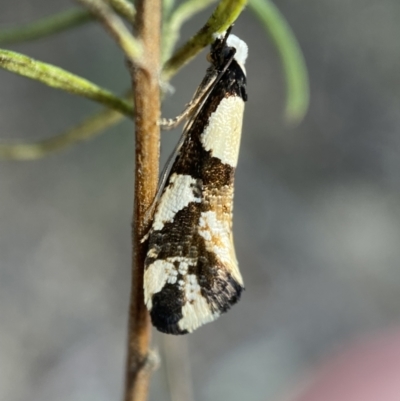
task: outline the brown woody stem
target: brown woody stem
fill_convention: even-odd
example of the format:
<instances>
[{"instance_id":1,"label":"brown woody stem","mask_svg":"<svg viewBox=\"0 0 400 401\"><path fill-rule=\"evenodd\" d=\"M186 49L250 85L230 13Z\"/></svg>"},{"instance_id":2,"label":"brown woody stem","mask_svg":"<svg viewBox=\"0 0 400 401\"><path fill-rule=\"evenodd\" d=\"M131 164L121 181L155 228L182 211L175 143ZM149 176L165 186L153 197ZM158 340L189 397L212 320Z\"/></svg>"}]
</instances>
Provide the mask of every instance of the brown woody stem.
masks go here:
<instances>
[{"instance_id":1,"label":"brown woody stem","mask_svg":"<svg viewBox=\"0 0 400 401\"><path fill-rule=\"evenodd\" d=\"M159 146L160 135L158 123L160 115L159 71L161 7L160 0L137 0L136 37L143 43L143 63L132 68L132 77L135 108L135 133L136 143L135 166L135 188L134 211L132 226L133 247L132 270L132 285L129 315L127 368L126 368L125 401L145 401L147 398L149 382L152 369L149 356L151 328L149 315L144 303L143 282L145 251L145 245L141 241L149 228L145 220L145 213L153 201L157 188L160 145Z\"/></svg>"}]
</instances>

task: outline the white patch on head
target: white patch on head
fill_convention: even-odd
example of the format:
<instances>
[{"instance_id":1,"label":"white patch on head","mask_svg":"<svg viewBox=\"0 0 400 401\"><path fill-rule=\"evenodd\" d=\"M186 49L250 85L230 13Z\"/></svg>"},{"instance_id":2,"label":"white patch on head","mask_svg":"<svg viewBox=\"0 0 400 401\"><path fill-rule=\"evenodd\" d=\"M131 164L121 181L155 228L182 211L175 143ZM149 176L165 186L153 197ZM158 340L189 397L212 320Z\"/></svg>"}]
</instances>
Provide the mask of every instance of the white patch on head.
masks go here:
<instances>
[{"instance_id":1,"label":"white patch on head","mask_svg":"<svg viewBox=\"0 0 400 401\"><path fill-rule=\"evenodd\" d=\"M196 197L194 193L194 188L196 184L196 180L189 175L182 175L173 173L169 180L169 184L165 189L161 197L155 213L152 229L156 231L161 230L164 226L165 223L172 221L177 212L185 208L189 203L194 202L201 203L201 198Z\"/></svg>"},{"instance_id":2,"label":"white patch on head","mask_svg":"<svg viewBox=\"0 0 400 401\"><path fill-rule=\"evenodd\" d=\"M230 165L232 167L236 167L237 163L241 136L244 107L244 101L239 97L233 96L222 99L216 110L210 116L207 127L201 136L201 141L203 146L206 150L211 151L212 156L220 159L222 163Z\"/></svg>"},{"instance_id":3,"label":"white patch on head","mask_svg":"<svg viewBox=\"0 0 400 401\"><path fill-rule=\"evenodd\" d=\"M236 36L232 34L231 33L227 39L227 45L236 49L236 52L234 58L240 66L242 69L245 74L245 67L244 67L246 60L248 56L248 47L246 43L242 40Z\"/></svg>"},{"instance_id":4,"label":"white patch on head","mask_svg":"<svg viewBox=\"0 0 400 401\"><path fill-rule=\"evenodd\" d=\"M199 233L205 240L205 244L208 251L213 252L220 262L225 266L227 270L239 284L243 285L243 280L240 273L235 253L232 234L230 225L228 221L221 221L217 219L217 214L213 211L202 212L199 221Z\"/></svg>"},{"instance_id":5,"label":"white patch on head","mask_svg":"<svg viewBox=\"0 0 400 401\"><path fill-rule=\"evenodd\" d=\"M152 307L152 296L160 291L164 287L167 282L174 284L177 280L177 276L178 272L173 264L167 261L163 260L157 260L150 264L147 268L144 273L144 292L145 304L150 311Z\"/></svg>"},{"instance_id":6,"label":"white patch on head","mask_svg":"<svg viewBox=\"0 0 400 401\"><path fill-rule=\"evenodd\" d=\"M236 49L236 52L234 58L240 66L245 74L246 72L244 65L248 56L248 47L246 43L235 35L230 34L226 42L228 46ZM223 32L221 33L214 33L213 36L214 40L218 39L223 40L227 32Z\"/></svg>"},{"instance_id":7,"label":"white patch on head","mask_svg":"<svg viewBox=\"0 0 400 401\"><path fill-rule=\"evenodd\" d=\"M187 276L184 287L186 302L182 309L182 314L183 316L178 323L180 330L186 330L191 332L200 326L216 319L221 314L212 312L209 305L206 300L201 294L200 290L200 286L195 275L192 274Z\"/></svg>"}]
</instances>

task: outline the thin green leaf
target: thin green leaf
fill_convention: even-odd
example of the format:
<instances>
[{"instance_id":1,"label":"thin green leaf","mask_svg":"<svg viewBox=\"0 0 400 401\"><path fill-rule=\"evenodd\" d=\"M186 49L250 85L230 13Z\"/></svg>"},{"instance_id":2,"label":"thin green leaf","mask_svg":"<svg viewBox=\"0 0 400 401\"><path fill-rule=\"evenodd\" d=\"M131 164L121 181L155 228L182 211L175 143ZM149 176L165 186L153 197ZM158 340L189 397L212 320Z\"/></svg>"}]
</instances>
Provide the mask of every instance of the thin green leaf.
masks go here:
<instances>
[{"instance_id":1,"label":"thin green leaf","mask_svg":"<svg viewBox=\"0 0 400 401\"><path fill-rule=\"evenodd\" d=\"M39 20L21 27L17 27L6 30L0 31L0 45L9 44L30 40L34 40L70 29L74 27L85 23L93 19L93 18L88 12L77 9L71 9Z\"/></svg>"},{"instance_id":2,"label":"thin green leaf","mask_svg":"<svg viewBox=\"0 0 400 401\"><path fill-rule=\"evenodd\" d=\"M123 51L129 60L137 64L141 64L142 50L142 43L134 37L125 25L122 20L104 0L75 0L88 9L103 25Z\"/></svg>"},{"instance_id":3,"label":"thin green leaf","mask_svg":"<svg viewBox=\"0 0 400 401\"><path fill-rule=\"evenodd\" d=\"M215 33L220 33L226 30L238 17L247 3L247 0L222 0L201 30L194 35L190 40L179 49L175 53L165 64L163 70L163 79L167 81L177 72L179 68L186 64L200 52L203 48L211 43L213 39L212 36Z\"/></svg>"},{"instance_id":4,"label":"thin green leaf","mask_svg":"<svg viewBox=\"0 0 400 401\"><path fill-rule=\"evenodd\" d=\"M89 81L55 66L38 61L18 53L6 50L0 49L0 67L23 76L39 81L51 87L63 90L70 93L85 97L107 106L124 114L132 118L133 113L132 104L125 100L119 98L110 92L94 84Z\"/></svg>"},{"instance_id":5,"label":"thin green leaf","mask_svg":"<svg viewBox=\"0 0 400 401\"><path fill-rule=\"evenodd\" d=\"M114 10L120 15L126 18L126 20L132 23L133 23L135 18L136 12L136 10L134 6L130 1L126 0L108 0L108 1Z\"/></svg>"},{"instance_id":6,"label":"thin green leaf","mask_svg":"<svg viewBox=\"0 0 400 401\"><path fill-rule=\"evenodd\" d=\"M162 62L169 58L176 43L179 38L179 33L182 26L185 22L191 18L196 14L200 12L216 1L216 0L189 0L177 7L177 9L173 12L171 16L165 23L163 33Z\"/></svg>"},{"instance_id":7,"label":"thin green leaf","mask_svg":"<svg viewBox=\"0 0 400 401\"><path fill-rule=\"evenodd\" d=\"M83 141L91 139L100 134L106 129L116 124L122 120L124 116L119 112L109 109L105 109L84 120L83 122L72 128L58 135L51 138L30 143L22 142L20 143L0 144L0 158L11 160L33 160L38 159L56 151L58 151Z\"/></svg>"},{"instance_id":8,"label":"thin green leaf","mask_svg":"<svg viewBox=\"0 0 400 401\"><path fill-rule=\"evenodd\" d=\"M284 70L287 90L287 95L285 115L288 121L292 123L298 123L303 119L308 109L309 103L309 82L307 69L303 55L299 45L289 25L281 13L271 1L267 0L250 0L249 5L263 24L268 33L270 34L277 48L281 58Z\"/></svg>"},{"instance_id":9,"label":"thin green leaf","mask_svg":"<svg viewBox=\"0 0 400 401\"><path fill-rule=\"evenodd\" d=\"M25 41L29 41L38 39L70 29L83 24L94 19L92 15L89 12L78 9L69 9L71 10L64 11L25 25L0 31L0 45L11 44ZM111 5L117 13L126 18L128 21L133 22L135 14L135 9L132 3L126 0L109 0Z\"/></svg>"},{"instance_id":10,"label":"thin green leaf","mask_svg":"<svg viewBox=\"0 0 400 401\"><path fill-rule=\"evenodd\" d=\"M164 19L168 19L169 18L174 6L175 1L173 0L163 0L163 17Z\"/></svg>"}]
</instances>

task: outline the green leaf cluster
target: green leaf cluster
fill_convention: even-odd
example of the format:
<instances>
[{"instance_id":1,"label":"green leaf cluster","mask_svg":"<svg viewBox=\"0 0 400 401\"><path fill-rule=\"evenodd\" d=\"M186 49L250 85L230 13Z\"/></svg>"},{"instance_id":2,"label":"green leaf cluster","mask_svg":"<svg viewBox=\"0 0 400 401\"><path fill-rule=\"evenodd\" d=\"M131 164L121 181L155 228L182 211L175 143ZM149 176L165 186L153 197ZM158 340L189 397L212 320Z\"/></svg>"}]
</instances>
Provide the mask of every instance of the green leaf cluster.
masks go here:
<instances>
[{"instance_id":1,"label":"green leaf cluster","mask_svg":"<svg viewBox=\"0 0 400 401\"><path fill-rule=\"evenodd\" d=\"M133 108L130 94L121 97L85 79L58 67L9 50L0 49L0 67L9 71L38 81L55 88L96 101L107 108L91 116L81 123L54 137L33 143L0 144L0 157L9 159L28 160L35 159L98 135L107 128L119 122L125 117L132 118ZM203 48L211 43L213 33L225 31L239 16L247 4L247 0L220 0L203 27L181 47L174 51L182 25L198 13L213 4L217 0L187 0L176 6L173 0L164 0L164 15L162 31L162 66L161 81L166 83L186 64L196 56ZM0 46L7 44L39 39L94 21L93 14L104 24L128 58L134 63L142 63L141 43L129 33L123 21L133 23L135 16L135 9L129 0L79 0L88 10L74 9L23 26L0 32ZM286 84L287 95L285 117L290 122L300 122L307 110L309 101L309 87L307 71L302 53L295 37L284 17L270 0L249 0L249 8L260 21L273 41L281 58Z\"/></svg>"}]
</instances>

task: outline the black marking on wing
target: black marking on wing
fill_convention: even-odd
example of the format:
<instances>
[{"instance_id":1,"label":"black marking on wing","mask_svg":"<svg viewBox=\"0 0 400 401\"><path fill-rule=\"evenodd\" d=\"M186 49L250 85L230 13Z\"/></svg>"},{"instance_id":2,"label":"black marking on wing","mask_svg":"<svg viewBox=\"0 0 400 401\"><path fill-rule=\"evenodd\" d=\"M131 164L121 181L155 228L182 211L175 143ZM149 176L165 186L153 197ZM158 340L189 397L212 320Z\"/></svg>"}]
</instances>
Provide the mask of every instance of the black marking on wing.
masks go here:
<instances>
[{"instance_id":1,"label":"black marking on wing","mask_svg":"<svg viewBox=\"0 0 400 401\"><path fill-rule=\"evenodd\" d=\"M160 331L169 334L186 334L187 330L181 330L178 325L179 320L183 317L182 312L182 308L184 304L184 299L183 294L177 285L167 283L160 292L154 294L152 299L153 305L150 314L153 325Z\"/></svg>"}]
</instances>

